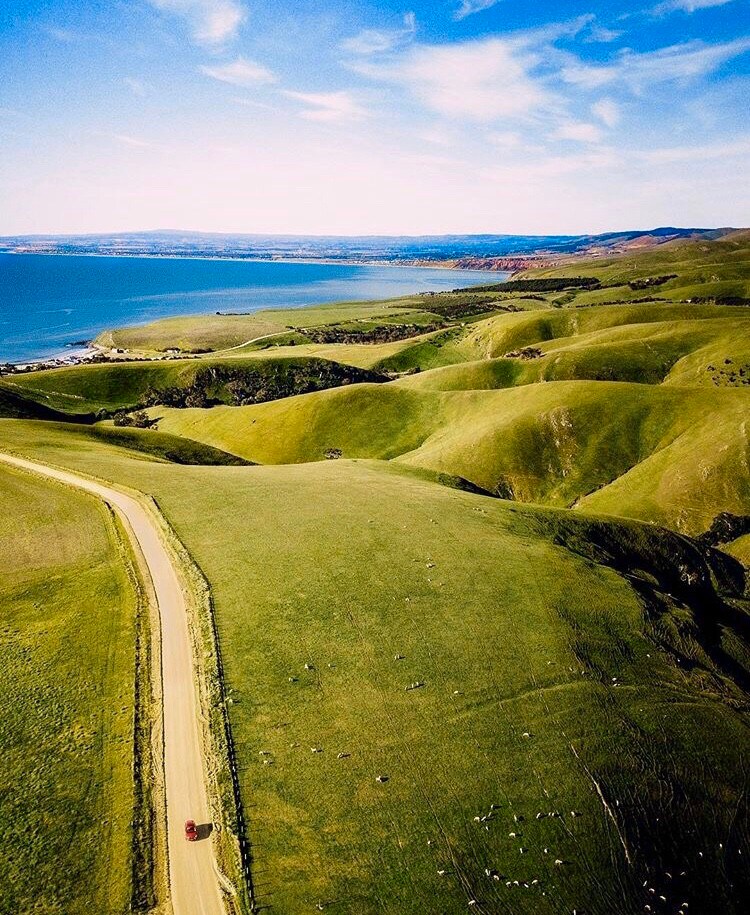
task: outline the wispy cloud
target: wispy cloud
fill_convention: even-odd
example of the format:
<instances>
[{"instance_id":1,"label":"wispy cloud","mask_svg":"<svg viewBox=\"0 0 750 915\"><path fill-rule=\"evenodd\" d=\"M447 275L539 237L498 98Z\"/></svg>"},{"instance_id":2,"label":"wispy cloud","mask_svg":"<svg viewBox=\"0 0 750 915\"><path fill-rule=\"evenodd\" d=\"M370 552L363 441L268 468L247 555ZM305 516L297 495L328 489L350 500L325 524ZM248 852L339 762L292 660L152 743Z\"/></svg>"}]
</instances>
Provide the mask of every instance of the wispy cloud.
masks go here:
<instances>
[{"instance_id":1,"label":"wispy cloud","mask_svg":"<svg viewBox=\"0 0 750 915\"><path fill-rule=\"evenodd\" d=\"M43 27L44 31L51 37L57 41L64 43L71 44L77 41L79 37L77 33L71 29L62 27L48 25Z\"/></svg>"},{"instance_id":2,"label":"wispy cloud","mask_svg":"<svg viewBox=\"0 0 750 915\"><path fill-rule=\"evenodd\" d=\"M284 95L291 99L301 102L307 107L301 112L301 117L311 121L315 121L327 123L344 122L356 120L361 120L367 116L367 112L356 100L351 92L343 90L334 92L314 93L307 93L291 91L285 91Z\"/></svg>"},{"instance_id":3,"label":"wispy cloud","mask_svg":"<svg viewBox=\"0 0 750 915\"><path fill-rule=\"evenodd\" d=\"M384 63L355 65L355 71L373 78L402 85L431 110L445 116L487 122L510 116L520 116L531 110L540 109L549 101L548 89L532 73L539 60L539 56L522 42L497 37L448 45L419 45Z\"/></svg>"},{"instance_id":4,"label":"wispy cloud","mask_svg":"<svg viewBox=\"0 0 750 915\"><path fill-rule=\"evenodd\" d=\"M666 148L660 148L644 151L637 155L641 160L654 164L667 164L705 161L728 158L744 157L750 154L750 135L730 142L726 142L693 146L685 146Z\"/></svg>"},{"instance_id":5,"label":"wispy cloud","mask_svg":"<svg viewBox=\"0 0 750 915\"><path fill-rule=\"evenodd\" d=\"M621 115L619 106L613 100L604 98L598 101L592 105L591 110L595 117L596 117L609 128L614 128L620 121Z\"/></svg>"},{"instance_id":6,"label":"wispy cloud","mask_svg":"<svg viewBox=\"0 0 750 915\"><path fill-rule=\"evenodd\" d=\"M151 148L153 144L141 138L123 134L114 134L113 139L122 145L136 149L142 149Z\"/></svg>"},{"instance_id":7,"label":"wispy cloud","mask_svg":"<svg viewBox=\"0 0 750 915\"><path fill-rule=\"evenodd\" d=\"M602 132L601 128L594 124L585 122L567 121L560 125L553 133L553 139L591 144L598 143L602 138Z\"/></svg>"},{"instance_id":8,"label":"wispy cloud","mask_svg":"<svg viewBox=\"0 0 750 915\"><path fill-rule=\"evenodd\" d=\"M416 18L414 13L407 13L404 17L404 24L402 28L396 29L366 29L361 31L356 35L344 41L341 46L346 51L356 54L367 55L389 51L403 44L412 38L416 32Z\"/></svg>"},{"instance_id":9,"label":"wispy cloud","mask_svg":"<svg viewBox=\"0 0 750 915\"><path fill-rule=\"evenodd\" d=\"M632 90L639 92L652 85L704 76L714 71L728 61L750 50L750 38L742 38L730 42L711 44L695 41L640 53L627 49L621 52L610 64L593 65L577 60L563 67L562 78L572 85L593 89L611 84L626 85Z\"/></svg>"},{"instance_id":10,"label":"wispy cloud","mask_svg":"<svg viewBox=\"0 0 750 915\"><path fill-rule=\"evenodd\" d=\"M461 0L461 5L455 12L453 17L457 20L461 20L471 15L481 12L490 8L497 4L500 0Z\"/></svg>"},{"instance_id":11,"label":"wispy cloud","mask_svg":"<svg viewBox=\"0 0 750 915\"><path fill-rule=\"evenodd\" d=\"M223 64L201 66L199 71L212 78L236 86L248 87L275 82L276 78L270 70L259 64L242 57L238 57L234 61Z\"/></svg>"},{"instance_id":12,"label":"wispy cloud","mask_svg":"<svg viewBox=\"0 0 750 915\"><path fill-rule=\"evenodd\" d=\"M123 82L130 90L133 94L139 97L145 97L148 91L145 83L140 79L133 77L123 77Z\"/></svg>"},{"instance_id":13,"label":"wispy cloud","mask_svg":"<svg viewBox=\"0 0 750 915\"><path fill-rule=\"evenodd\" d=\"M246 11L240 0L148 0L152 5L161 11L179 16L186 22L193 38L199 44L211 46L220 45L233 38L246 18Z\"/></svg>"},{"instance_id":14,"label":"wispy cloud","mask_svg":"<svg viewBox=\"0 0 750 915\"><path fill-rule=\"evenodd\" d=\"M723 6L734 0L667 0L654 8L653 12L657 15L663 15L679 11L691 14L697 11L705 9Z\"/></svg>"},{"instance_id":15,"label":"wispy cloud","mask_svg":"<svg viewBox=\"0 0 750 915\"><path fill-rule=\"evenodd\" d=\"M586 37L585 41L592 43L610 43L618 39L624 34L622 30L616 30L596 25L592 25Z\"/></svg>"}]
</instances>

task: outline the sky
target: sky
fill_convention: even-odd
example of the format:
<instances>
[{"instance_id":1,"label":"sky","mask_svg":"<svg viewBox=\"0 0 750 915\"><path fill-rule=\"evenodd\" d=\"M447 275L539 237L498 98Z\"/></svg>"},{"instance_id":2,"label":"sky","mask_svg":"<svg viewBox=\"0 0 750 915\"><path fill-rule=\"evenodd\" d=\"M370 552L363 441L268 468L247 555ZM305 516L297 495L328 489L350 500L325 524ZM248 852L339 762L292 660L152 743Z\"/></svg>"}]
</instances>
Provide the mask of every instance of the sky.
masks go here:
<instances>
[{"instance_id":1,"label":"sky","mask_svg":"<svg viewBox=\"0 0 750 915\"><path fill-rule=\"evenodd\" d=\"M310 234L589 233L659 226L750 226L750 0L227 0L2 0L0 7L0 234L104 232L153 229Z\"/></svg>"}]
</instances>

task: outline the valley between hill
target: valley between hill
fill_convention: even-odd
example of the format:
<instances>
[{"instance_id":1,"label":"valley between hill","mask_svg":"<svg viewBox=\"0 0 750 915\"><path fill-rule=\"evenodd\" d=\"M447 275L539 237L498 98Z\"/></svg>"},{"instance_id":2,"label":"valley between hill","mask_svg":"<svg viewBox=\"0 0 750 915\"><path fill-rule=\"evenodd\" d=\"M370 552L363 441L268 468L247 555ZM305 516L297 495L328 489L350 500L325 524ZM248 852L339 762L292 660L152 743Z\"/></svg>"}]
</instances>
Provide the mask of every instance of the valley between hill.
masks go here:
<instances>
[{"instance_id":1,"label":"valley between hill","mask_svg":"<svg viewBox=\"0 0 750 915\"><path fill-rule=\"evenodd\" d=\"M514 277L510 284L378 303L336 305L289 312L174 320L110 333L105 342L122 351L102 364L0 377L1 449L152 496L210 587L242 817L228 828L248 840L252 892L258 909L416 915L426 912L542 913L743 912L750 889L750 810L745 759L750 748L750 442L750 233L734 232L715 240L673 241L646 252L599 258ZM38 568L39 543L19 553L19 568ZM73 556L60 594L72 594L76 580Z\"/></svg>"}]
</instances>

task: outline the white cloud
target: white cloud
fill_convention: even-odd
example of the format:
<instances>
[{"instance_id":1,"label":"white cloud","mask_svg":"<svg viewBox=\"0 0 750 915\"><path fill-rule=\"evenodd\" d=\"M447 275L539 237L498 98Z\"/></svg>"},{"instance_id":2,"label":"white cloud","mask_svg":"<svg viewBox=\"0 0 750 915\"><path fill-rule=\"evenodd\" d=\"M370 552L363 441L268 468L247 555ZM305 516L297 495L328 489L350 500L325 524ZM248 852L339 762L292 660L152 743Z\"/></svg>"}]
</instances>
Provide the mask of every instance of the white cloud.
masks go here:
<instances>
[{"instance_id":1,"label":"white cloud","mask_svg":"<svg viewBox=\"0 0 750 915\"><path fill-rule=\"evenodd\" d=\"M306 107L301 113L302 117L308 120L329 123L357 120L360 120L367 116L367 112L361 107L349 91L339 91L323 93L308 93L289 91L285 91L284 96L303 103Z\"/></svg>"},{"instance_id":2,"label":"white cloud","mask_svg":"<svg viewBox=\"0 0 750 915\"><path fill-rule=\"evenodd\" d=\"M586 41L592 43L610 43L616 40L624 34L621 30L615 30L604 27L593 25L586 37Z\"/></svg>"},{"instance_id":3,"label":"white cloud","mask_svg":"<svg viewBox=\"0 0 750 915\"><path fill-rule=\"evenodd\" d=\"M604 98L600 100L592 105L591 110L596 117L609 128L614 128L619 123L621 116L619 106L613 100Z\"/></svg>"},{"instance_id":4,"label":"white cloud","mask_svg":"<svg viewBox=\"0 0 750 915\"><path fill-rule=\"evenodd\" d=\"M275 82L276 78L272 72L263 66L239 56L233 62L216 65L205 65L200 67L201 72L215 79L232 85L246 87Z\"/></svg>"},{"instance_id":5,"label":"white cloud","mask_svg":"<svg viewBox=\"0 0 750 915\"><path fill-rule=\"evenodd\" d=\"M488 9L497 4L500 0L461 0L461 6L455 12L453 17L457 20L461 20L471 15Z\"/></svg>"},{"instance_id":6,"label":"white cloud","mask_svg":"<svg viewBox=\"0 0 750 915\"><path fill-rule=\"evenodd\" d=\"M564 123L553 132L553 139L584 143L596 143L600 141L602 137L602 131L597 125L584 122L569 121Z\"/></svg>"},{"instance_id":7,"label":"white cloud","mask_svg":"<svg viewBox=\"0 0 750 915\"><path fill-rule=\"evenodd\" d=\"M562 76L567 83L589 89L593 89L614 83L627 86L638 93L651 85L703 76L716 70L724 63L750 50L750 37L724 43L708 44L701 41L693 41L648 52L638 53L628 49L621 52L612 63L601 65L589 65L577 60L563 67Z\"/></svg>"},{"instance_id":8,"label":"white cloud","mask_svg":"<svg viewBox=\"0 0 750 915\"><path fill-rule=\"evenodd\" d=\"M387 30L371 29L363 30L356 35L344 41L341 46L345 50L355 54L368 55L392 50L412 38L416 31L416 18L414 13L407 13L404 17L404 28Z\"/></svg>"},{"instance_id":9,"label":"white cloud","mask_svg":"<svg viewBox=\"0 0 750 915\"><path fill-rule=\"evenodd\" d=\"M151 4L161 11L174 14L185 20L195 41L200 44L211 46L219 45L234 37L246 17L246 12L240 0L150 0Z\"/></svg>"},{"instance_id":10,"label":"white cloud","mask_svg":"<svg viewBox=\"0 0 750 915\"><path fill-rule=\"evenodd\" d=\"M524 145L522 135L516 131L498 131L490 134L488 138L490 142L501 149L508 150L519 149Z\"/></svg>"},{"instance_id":11,"label":"white cloud","mask_svg":"<svg viewBox=\"0 0 750 915\"><path fill-rule=\"evenodd\" d=\"M750 154L750 136L735 141L703 145L652 149L637 154L639 158L652 164L667 164L696 162L738 157L744 157Z\"/></svg>"},{"instance_id":12,"label":"white cloud","mask_svg":"<svg viewBox=\"0 0 750 915\"><path fill-rule=\"evenodd\" d=\"M112 138L119 143L130 148L142 149L151 148L152 144L147 141L140 138L129 135L121 134L114 134Z\"/></svg>"},{"instance_id":13,"label":"white cloud","mask_svg":"<svg viewBox=\"0 0 750 915\"><path fill-rule=\"evenodd\" d=\"M131 91L135 95L139 97L145 97L147 90L146 84L140 79L132 77L124 77L123 82Z\"/></svg>"},{"instance_id":14,"label":"white cloud","mask_svg":"<svg viewBox=\"0 0 750 915\"><path fill-rule=\"evenodd\" d=\"M360 64L353 67L357 72L378 79L403 85L428 108L445 116L484 122L489 122L505 117L523 116L543 108L550 103L551 99L543 83L531 73L540 60L538 54L532 51L522 39L491 38L450 45L415 46L400 56L383 64Z\"/></svg>"},{"instance_id":15,"label":"white cloud","mask_svg":"<svg viewBox=\"0 0 750 915\"><path fill-rule=\"evenodd\" d=\"M723 6L734 0L666 0L666 2L659 4L653 11L658 15L662 15L674 12L680 11L691 14L699 10Z\"/></svg>"},{"instance_id":16,"label":"white cloud","mask_svg":"<svg viewBox=\"0 0 750 915\"><path fill-rule=\"evenodd\" d=\"M79 36L73 30L66 28L54 26L45 26L44 29L48 35L58 41L65 43L73 43L77 41Z\"/></svg>"}]
</instances>

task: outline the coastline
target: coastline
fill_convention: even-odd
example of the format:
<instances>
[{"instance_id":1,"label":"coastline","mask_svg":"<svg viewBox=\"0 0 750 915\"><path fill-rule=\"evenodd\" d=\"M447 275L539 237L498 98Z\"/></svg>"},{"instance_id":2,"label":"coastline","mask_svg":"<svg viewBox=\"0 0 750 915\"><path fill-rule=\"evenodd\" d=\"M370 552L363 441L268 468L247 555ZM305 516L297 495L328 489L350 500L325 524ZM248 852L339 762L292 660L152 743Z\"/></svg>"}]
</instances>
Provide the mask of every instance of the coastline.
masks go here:
<instances>
[{"instance_id":1,"label":"coastline","mask_svg":"<svg viewBox=\"0 0 750 915\"><path fill-rule=\"evenodd\" d=\"M178 253L130 252L118 251L114 252L70 251L8 250L0 249L0 254L23 256L42 256L145 259L166 260L189 260L235 262L267 263L312 264L334 266L373 267L392 267L431 270L462 271L489 273L508 273L519 272L504 267L482 268L462 267L459 262L462 259L444 259L433 262L426 259L362 260L347 258L280 257L264 257ZM529 259L529 267L539 265ZM508 256L509 260L521 260ZM481 258L488 261L493 258Z\"/></svg>"},{"instance_id":2,"label":"coastline","mask_svg":"<svg viewBox=\"0 0 750 915\"><path fill-rule=\"evenodd\" d=\"M187 264L192 261L257 264L319 265L326 268L370 267L372 271L391 274L385 267L403 271L412 277L390 289L390 280L384 282L380 294L375 291L365 296L355 295L356 302L395 298L417 291L449 289L449 284L460 286L482 285L487 282L487 271L471 270L442 265L362 262L346 263L336 259L231 257L199 255L117 253L88 252L2 251L0 255L29 255L29 260L91 258L102 260L159 261L175 261ZM185 314L209 315L218 309L202 305L194 311L184 312L177 310L171 315L163 313L157 317L143 317L139 314L130 319L120 314L99 313L98 322L71 320L70 340L47 340L41 328L34 340L38 347L26 344L13 351L14 346L3 344L8 354L0 357L0 364L8 366L8 373L33 369L46 369L89 363L108 351L95 343L102 331L116 327L135 326L163 318ZM263 300L252 304L243 302L243 314L278 308L303 308L307 305L334 304L347 299L348 284L372 286L372 277L364 270L361 275L350 274L339 282L339 288L323 298L278 304ZM435 277L434 284L409 271L431 271L442 274L442 280ZM510 271L497 271L492 274L499 282L508 278ZM11 329L16 322L9 310L3 318ZM217 305L221 308L230 308L233 303L228 300ZM283 274L277 286L286 286ZM301 282L299 288L308 287L308 282ZM113 264L111 270L117 272L120 268ZM80 269L86 274L88 270L82 265ZM172 269L164 266L162 273Z\"/></svg>"}]
</instances>

